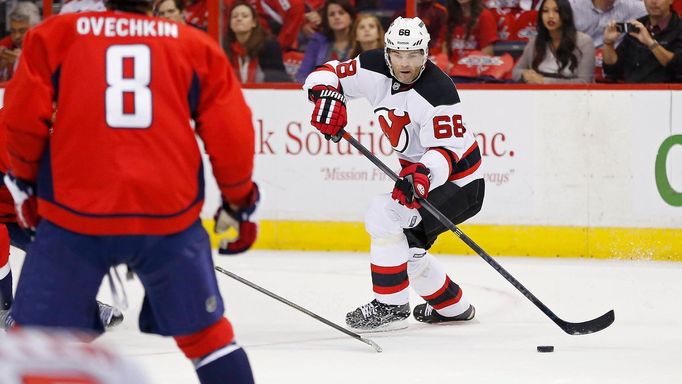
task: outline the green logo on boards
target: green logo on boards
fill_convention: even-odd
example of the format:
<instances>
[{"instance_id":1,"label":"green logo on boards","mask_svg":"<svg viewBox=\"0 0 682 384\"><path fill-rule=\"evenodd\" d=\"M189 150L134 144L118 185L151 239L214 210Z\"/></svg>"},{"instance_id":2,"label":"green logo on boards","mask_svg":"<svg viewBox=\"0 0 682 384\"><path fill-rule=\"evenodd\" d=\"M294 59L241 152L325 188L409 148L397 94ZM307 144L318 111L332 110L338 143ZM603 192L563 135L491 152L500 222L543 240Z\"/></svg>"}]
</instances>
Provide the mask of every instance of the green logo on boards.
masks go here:
<instances>
[{"instance_id":1,"label":"green logo on boards","mask_svg":"<svg viewBox=\"0 0 682 384\"><path fill-rule=\"evenodd\" d=\"M659 193L665 202L673 206L682 206L682 192L674 190L670 182L670 180L667 173L666 164L669 152L674 145L682 145L682 135L673 135L664 140L659 149L656 157L655 166L655 173L656 183ZM679 172L682 165L678 164L675 167Z\"/></svg>"}]
</instances>

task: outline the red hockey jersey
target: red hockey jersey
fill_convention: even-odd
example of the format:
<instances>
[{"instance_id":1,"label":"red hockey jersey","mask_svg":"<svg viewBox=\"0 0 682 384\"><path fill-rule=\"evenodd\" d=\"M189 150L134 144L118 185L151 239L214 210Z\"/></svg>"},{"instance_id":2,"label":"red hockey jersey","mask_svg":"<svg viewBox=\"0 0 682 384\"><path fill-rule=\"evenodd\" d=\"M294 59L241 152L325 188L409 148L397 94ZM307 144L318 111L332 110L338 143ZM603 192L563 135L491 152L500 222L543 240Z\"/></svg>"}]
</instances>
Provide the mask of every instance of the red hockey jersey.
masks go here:
<instances>
[{"instance_id":1,"label":"red hockey jersey","mask_svg":"<svg viewBox=\"0 0 682 384\"><path fill-rule=\"evenodd\" d=\"M52 17L27 33L18 71L6 91L5 119L10 167L18 178L36 182L40 215L58 225L79 233L99 235L134 234L170 234L183 230L198 218L204 195L202 160L195 134L203 140L223 197L234 204L243 204L252 187L254 135L250 111L245 102L239 85L221 48L204 33L191 27L148 16L118 12L89 12ZM53 102L58 112L52 125Z\"/></svg>"},{"instance_id":2,"label":"red hockey jersey","mask_svg":"<svg viewBox=\"0 0 682 384\"><path fill-rule=\"evenodd\" d=\"M4 184L4 180L0 180L0 223L7 223L16 222L16 216L13 199L8 189ZM4 113L4 109L0 109L0 177L3 177L8 168L8 156L6 150L6 130L2 120Z\"/></svg>"}]
</instances>

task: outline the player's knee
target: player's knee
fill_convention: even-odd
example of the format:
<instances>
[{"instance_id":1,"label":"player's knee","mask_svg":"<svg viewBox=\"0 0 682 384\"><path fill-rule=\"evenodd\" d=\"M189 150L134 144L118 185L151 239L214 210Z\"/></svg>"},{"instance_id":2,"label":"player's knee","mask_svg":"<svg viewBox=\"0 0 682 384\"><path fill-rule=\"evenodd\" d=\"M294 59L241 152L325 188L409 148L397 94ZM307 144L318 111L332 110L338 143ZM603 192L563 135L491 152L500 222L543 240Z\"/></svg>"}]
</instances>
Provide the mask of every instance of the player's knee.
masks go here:
<instances>
[{"instance_id":1,"label":"player's knee","mask_svg":"<svg viewBox=\"0 0 682 384\"><path fill-rule=\"evenodd\" d=\"M232 342L234 338L234 334L232 326L227 319L223 317L215 323L210 326L190 335L182 336L175 336L174 338L178 346L189 359L196 359L207 355L212 352L224 347Z\"/></svg>"},{"instance_id":2,"label":"player's knee","mask_svg":"<svg viewBox=\"0 0 682 384\"><path fill-rule=\"evenodd\" d=\"M396 232L395 223L392 222L387 215L385 207L386 203L384 195L379 195L374 197L373 197L366 212L365 219L365 228L368 234L373 238L381 238L389 236L392 232Z\"/></svg>"},{"instance_id":3,"label":"player's knee","mask_svg":"<svg viewBox=\"0 0 682 384\"><path fill-rule=\"evenodd\" d=\"M372 238L391 238L403 236L403 228L410 228L416 226L421 220L418 211L400 205L387 194L382 194L374 197L371 202L365 216L365 229Z\"/></svg>"}]
</instances>

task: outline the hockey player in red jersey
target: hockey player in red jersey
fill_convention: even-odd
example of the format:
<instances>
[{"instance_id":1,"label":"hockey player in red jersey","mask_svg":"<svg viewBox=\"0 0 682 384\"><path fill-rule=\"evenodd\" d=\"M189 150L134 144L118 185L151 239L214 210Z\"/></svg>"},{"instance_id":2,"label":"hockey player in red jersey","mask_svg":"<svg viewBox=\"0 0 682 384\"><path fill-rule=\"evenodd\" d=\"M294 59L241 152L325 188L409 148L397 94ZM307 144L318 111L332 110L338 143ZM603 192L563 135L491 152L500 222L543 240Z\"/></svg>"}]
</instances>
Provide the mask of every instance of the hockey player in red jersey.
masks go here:
<instances>
[{"instance_id":1,"label":"hockey player in red jersey","mask_svg":"<svg viewBox=\"0 0 682 384\"><path fill-rule=\"evenodd\" d=\"M8 188L4 185L4 181L0 179L0 329L8 329L15 323L11 313L11 305L13 301L12 283L13 279L9 257L11 245L25 252L31 241L31 234L18 225L15 212L14 203ZM123 315L118 310L107 304L97 301L100 319L106 329L114 327L123 322ZM4 177L8 167L8 156L6 150L6 131L2 119L5 110L0 108L0 178Z\"/></svg>"},{"instance_id":2,"label":"hockey player in red jersey","mask_svg":"<svg viewBox=\"0 0 682 384\"><path fill-rule=\"evenodd\" d=\"M216 230L238 227L238 238L224 246L223 253L238 253L247 250L256 239L256 224L251 218L259 200L258 188L253 182L254 134L250 112L228 61L220 46L204 33L189 26L152 17L149 0L109 0L109 11L71 14L48 19L27 34L18 71L6 91L5 122L10 166L4 179L13 196L20 225L37 230L20 275L12 311L19 327L40 326L102 332L94 299L105 275L116 274L115 265L128 264L146 289L138 324L143 332L173 337L181 350L191 360L202 383L253 383L253 377L245 351L236 343L231 323L223 315L224 307L215 276L209 239L198 218L204 199L204 172L196 134L203 140L224 202L216 215ZM52 126L53 102L58 110Z\"/></svg>"},{"instance_id":3,"label":"hockey player in red jersey","mask_svg":"<svg viewBox=\"0 0 682 384\"><path fill-rule=\"evenodd\" d=\"M466 116L453 81L428 59L429 34L420 18L399 18L391 24L385 36L385 48L364 52L354 59L345 62L331 61L318 68L307 77L304 87L315 104L311 124L327 137L336 139L346 123L345 97L364 97L371 103L380 126L399 158L402 169L391 193L374 197L366 214L365 227L371 238L371 274L375 299L347 314L346 325L359 331L378 331L405 328L410 314L409 285L427 302L415 306L413 315L417 321L429 323L469 320L475 316L475 309L461 289L446 273L444 267L428 250L445 227L429 213L421 208L419 199L427 199L457 225L480 212L484 195L484 183L480 169L481 157L473 132L462 123Z\"/></svg>"}]
</instances>

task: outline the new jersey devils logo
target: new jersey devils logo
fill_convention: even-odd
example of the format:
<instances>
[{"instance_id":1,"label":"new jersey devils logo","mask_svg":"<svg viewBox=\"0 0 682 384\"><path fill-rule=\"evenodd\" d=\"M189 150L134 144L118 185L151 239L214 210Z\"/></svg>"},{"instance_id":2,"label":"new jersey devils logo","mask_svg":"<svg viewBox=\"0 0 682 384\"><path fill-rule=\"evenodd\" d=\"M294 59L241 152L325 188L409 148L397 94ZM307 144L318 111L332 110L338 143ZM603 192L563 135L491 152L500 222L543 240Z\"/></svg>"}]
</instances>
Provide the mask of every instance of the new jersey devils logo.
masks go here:
<instances>
[{"instance_id":1,"label":"new jersey devils logo","mask_svg":"<svg viewBox=\"0 0 682 384\"><path fill-rule=\"evenodd\" d=\"M407 111L402 111L402 114L397 114L395 109L390 109L382 107L374 111L377 116L378 121L384 134L388 138L391 145L396 151L401 153L404 152L408 145L409 141L409 135L406 127L411 121Z\"/></svg>"}]
</instances>

